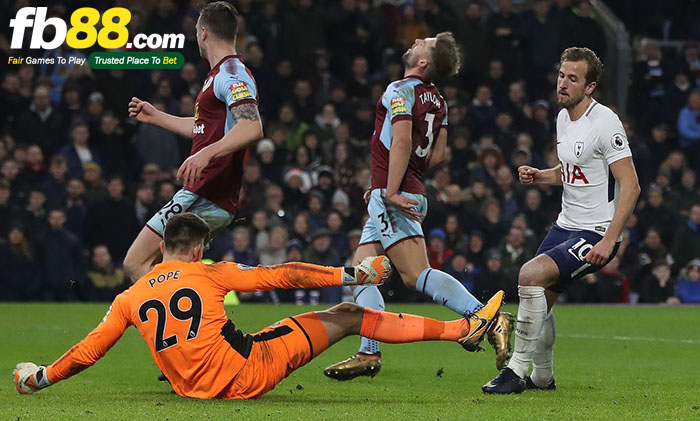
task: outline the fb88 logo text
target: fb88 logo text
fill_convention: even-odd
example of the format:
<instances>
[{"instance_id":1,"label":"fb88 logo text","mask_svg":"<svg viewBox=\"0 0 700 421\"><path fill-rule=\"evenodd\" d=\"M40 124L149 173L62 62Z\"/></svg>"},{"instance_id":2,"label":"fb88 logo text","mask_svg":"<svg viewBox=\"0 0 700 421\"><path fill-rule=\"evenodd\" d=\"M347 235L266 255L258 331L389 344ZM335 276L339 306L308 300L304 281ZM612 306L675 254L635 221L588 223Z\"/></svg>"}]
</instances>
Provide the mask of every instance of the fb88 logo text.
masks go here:
<instances>
[{"instance_id":1,"label":"fb88 logo text","mask_svg":"<svg viewBox=\"0 0 700 421\"><path fill-rule=\"evenodd\" d=\"M18 10L15 18L10 20L10 25L13 29L11 44L11 49L21 49L26 28L34 28L31 39L30 49L56 49L65 41L68 46L75 49L83 49L92 47L96 42L101 47L107 49L115 49L123 47L132 48L132 43L128 42L129 34L126 25L131 21L131 13L127 8L118 7L107 9L100 17L100 12L94 8L86 7L76 9L71 15L70 19L71 29L67 28L66 22L62 18L54 17L46 19L48 7L25 7ZM137 34L133 40L133 47L139 48L183 48L185 39L184 34ZM53 26L55 30L53 39L46 41L44 37L44 31L48 26ZM100 21L103 27L98 31L96 26ZM109 36L116 33L116 37Z\"/></svg>"}]
</instances>

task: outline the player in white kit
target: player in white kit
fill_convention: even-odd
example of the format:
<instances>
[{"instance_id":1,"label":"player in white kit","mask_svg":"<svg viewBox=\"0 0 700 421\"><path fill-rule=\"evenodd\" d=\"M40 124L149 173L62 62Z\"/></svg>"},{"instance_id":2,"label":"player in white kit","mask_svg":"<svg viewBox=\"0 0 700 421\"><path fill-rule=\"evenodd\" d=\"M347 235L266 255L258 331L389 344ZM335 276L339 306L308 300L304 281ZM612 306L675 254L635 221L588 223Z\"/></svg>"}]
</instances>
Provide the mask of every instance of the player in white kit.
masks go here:
<instances>
[{"instance_id":1,"label":"player in white kit","mask_svg":"<svg viewBox=\"0 0 700 421\"><path fill-rule=\"evenodd\" d=\"M572 47L562 53L557 85L557 98L562 108L557 118L557 150L559 165L553 168L541 170L527 166L518 168L521 184L563 184L562 211L540 246L536 256L522 267L519 274L519 292L520 302L517 317L515 351L508 365L498 376L482 387L483 392L501 394L520 393L527 389L550 390L555 389L552 360L556 328L551 308L555 300L573 280L598 270L613 258L618 249L623 227L633 210L640 191L630 149L622 123L612 110L591 98L602 72L602 63L591 49ZM532 374L528 376L531 362L533 366Z\"/></svg>"}]
</instances>

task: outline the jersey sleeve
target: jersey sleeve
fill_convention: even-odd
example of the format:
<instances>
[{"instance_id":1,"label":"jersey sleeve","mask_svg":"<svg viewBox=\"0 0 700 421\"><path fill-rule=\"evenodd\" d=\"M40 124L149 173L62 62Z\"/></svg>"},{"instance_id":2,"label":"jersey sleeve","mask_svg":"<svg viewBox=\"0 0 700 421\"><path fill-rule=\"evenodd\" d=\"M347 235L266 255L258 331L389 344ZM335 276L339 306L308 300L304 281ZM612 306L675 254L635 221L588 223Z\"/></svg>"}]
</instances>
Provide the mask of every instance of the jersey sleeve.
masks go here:
<instances>
[{"instance_id":1,"label":"jersey sleeve","mask_svg":"<svg viewBox=\"0 0 700 421\"><path fill-rule=\"evenodd\" d=\"M621 159L632 156L625 130L621 122L617 116L612 115L601 120L598 126L599 136L599 150L608 165L609 165Z\"/></svg>"},{"instance_id":2,"label":"jersey sleeve","mask_svg":"<svg viewBox=\"0 0 700 421\"><path fill-rule=\"evenodd\" d=\"M222 262L207 266L213 281L228 291L252 292L269 290L278 288L287 289L338 286L343 284L343 268L329 267L303 263L289 263L271 266L259 266L253 267L235 263Z\"/></svg>"},{"instance_id":3,"label":"jersey sleeve","mask_svg":"<svg viewBox=\"0 0 700 421\"><path fill-rule=\"evenodd\" d=\"M214 93L217 98L226 104L229 109L235 106L248 103L257 104L257 88L254 80L247 73L243 74L232 74L222 69L215 77L213 82L214 88Z\"/></svg>"},{"instance_id":4,"label":"jersey sleeve","mask_svg":"<svg viewBox=\"0 0 700 421\"><path fill-rule=\"evenodd\" d=\"M121 337L126 329L131 323L126 303L128 291L117 296L104 317L101 323L82 340L71 348L62 356L47 368L47 376L52 383L58 382L74 375L95 364Z\"/></svg>"},{"instance_id":5,"label":"jersey sleeve","mask_svg":"<svg viewBox=\"0 0 700 421\"><path fill-rule=\"evenodd\" d=\"M400 85L390 85L384 94L383 103L386 108L391 119L391 123L404 119L410 119L412 116L413 107L415 102L415 93L413 87L406 84Z\"/></svg>"}]
</instances>

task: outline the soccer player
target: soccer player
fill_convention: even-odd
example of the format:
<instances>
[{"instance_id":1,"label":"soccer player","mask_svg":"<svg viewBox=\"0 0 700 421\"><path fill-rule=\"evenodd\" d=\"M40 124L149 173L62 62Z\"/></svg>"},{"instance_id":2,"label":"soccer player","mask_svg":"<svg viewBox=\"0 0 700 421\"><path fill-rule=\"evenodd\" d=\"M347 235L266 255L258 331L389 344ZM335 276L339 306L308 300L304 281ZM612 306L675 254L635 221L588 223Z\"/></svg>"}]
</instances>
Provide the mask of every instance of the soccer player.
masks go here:
<instances>
[{"instance_id":1,"label":"soccer player","mask_svg":"<svg viewBox=\"0 0 700 421\"><path fill-rule=\"evenodd\" d=\"M248 146L262 137L263 131L257 107L257 89L254 79L235 51L238 12L231 4L219 0L203 7L196 25L197 40L201 56L210 62L211 69L196 99L194 117L176 117L155 109L151 104L134 97L128 105L129 116L140 122L158 125L182 136L192 138L191 156L180 167L176 177L183 180L183 186L164 207L148 221L128 251L124 261L124 268L133 281L151 270L153 262L160 256L159 246L166 221L174 215L187 211L193 212L205 219L214 233L226 228L232 220L237 207L242 176L242 163Z\"/></svg>"},{"instance_id":2,"label":"soccer player","mask_svg":"<svg viewBox=\"0 0 700 421\"><path fill-rule=\"evenodd\" d=\"M553 168L541 170L527 166L518 168L521 184L563 185L562 211L540 246L536 256L522 267L519 274L519 305L516 330L515 351L508 365L498 376L482 387L483 392L500 394L519 393L527 389L555 389L552 360L556 332L552 306L556 299L574 280L599 270L615 256L620 243L622 230L634 208L640 189L628 142L622 123L614 112L591 98L603 69L601 61L591 49L571 47L565 50L561 56L557 87L558 101L562 108L557 117L557 150L559 165ZM530 362L533 366L532 374L528 376Z\"/></svg>"},{"instance_id":3,"label":"soccer player","mask_svg":"<svg viewBox=\"0 0 700 421\"><path fill-rule=\"evenodd\" d=\"M392 269L387 257L369 257L356 267L336 268L300 263L252 267L231 263L205 264L200 261L210 231L205 221L191 212L171 217L165 228L164 239L160 246L164 260L126 291L116 297L102 322L81 341L48 367L27 363L18 363L13 373L16 390L21 394L32 393L72 376L93 365L118 341L128 326L134 325L146 343L156 364L169 380L174 391L181 396L200 398L257 398L271 390L283 379L345 336L359 334L381 341L399 343L429 340L461 341L470 334L474 319L462 319L446 322L405 314L396 314L366 309L351 303L343 303L325 311L307 313L284 319L252 335L242 333L226 315L222 300L228 291L256 291L277 288L300 288L382 283ZM478 312L478 316L490 322L496 315L502 302L502 291Z\"/></svg>"},{"instance_id":4,"label":"soccer player","mask_svg":"<svg viewBox=\"0 0 700 421\"><path fill-rule=\"evenodd\" d=\"M421 180L424 170L440 165L444 159L447 139L447 105L433 82L456 73L460 65L460 52L452 34L444 31L433 38L419 39L403 55L405 69L404 78L390 84L376 105L375 130L371 139L371 191L365 194L370 218L364 226L359 246L355 251L353 262L360 262L367 256L388 255L400 274L406 286L430 296L434 301L451 309L467 319L473 317L482 304L457 280L449 274L429 266L421 223L427 211L427 201L424 187ZM358 353L348 359L326 368L323 374L339 380L348 380L361 375L375 376L381 367L381 357L377 341L363 336ZM468 351L477 351L486 331L497 352L497 368L501 369L508 355L512 316L503 312L494 324L482 324L481 328L472 331L463 345ZM384 300L376 286L366 286L353 289L355 302L363 307L384 310Z\"/></svg>"}]
</instances>

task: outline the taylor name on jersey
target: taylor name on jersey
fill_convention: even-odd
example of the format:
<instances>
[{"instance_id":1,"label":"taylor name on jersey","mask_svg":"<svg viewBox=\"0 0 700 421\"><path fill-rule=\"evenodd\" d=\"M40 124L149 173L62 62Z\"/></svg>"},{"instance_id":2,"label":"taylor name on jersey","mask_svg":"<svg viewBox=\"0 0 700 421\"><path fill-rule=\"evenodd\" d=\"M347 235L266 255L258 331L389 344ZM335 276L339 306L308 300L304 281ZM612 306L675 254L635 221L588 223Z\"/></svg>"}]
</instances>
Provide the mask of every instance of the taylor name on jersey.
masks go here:
<instances>
[{"instance_id":1,"label":"taylor name on jersey","mask_svg":"<svg viewBox=\"0 0 700 421\"><path fill-rule=\"evenodd\" d=\"M616 114L606 106L593 101L581 118L572 122L566 109L562 109L557 118L557 153L561 168L561 175L564 188L562 200L562 211L556 223L563 228L575 230L586 229L601 233L605 232L613 217L616 198L620 187L616 183L614 191L611 195L608 188L611 181L609 166L620 159L632 156L623 126Z\"/></svg>"}]
</instances>

